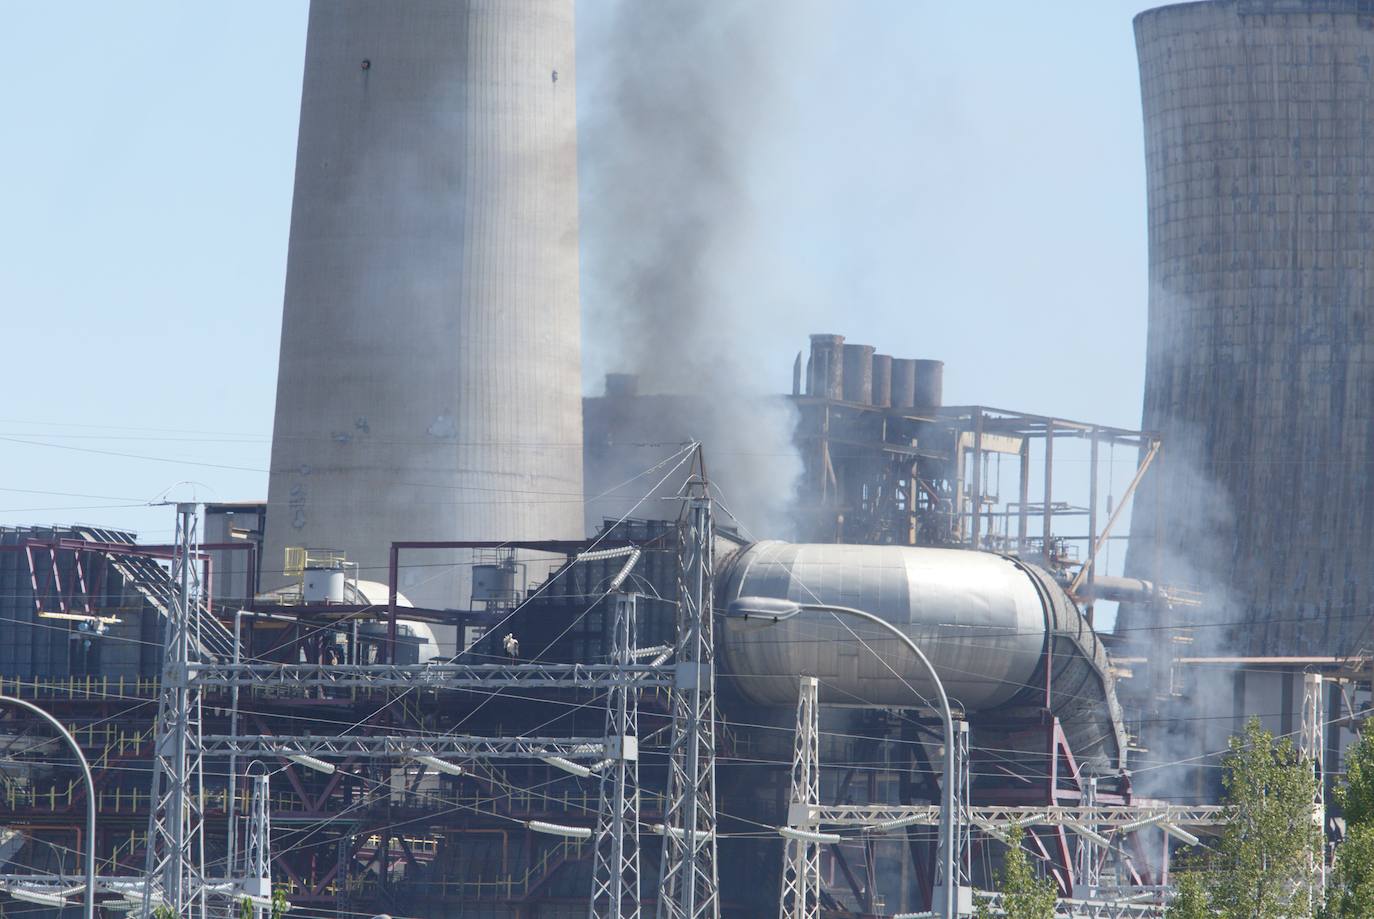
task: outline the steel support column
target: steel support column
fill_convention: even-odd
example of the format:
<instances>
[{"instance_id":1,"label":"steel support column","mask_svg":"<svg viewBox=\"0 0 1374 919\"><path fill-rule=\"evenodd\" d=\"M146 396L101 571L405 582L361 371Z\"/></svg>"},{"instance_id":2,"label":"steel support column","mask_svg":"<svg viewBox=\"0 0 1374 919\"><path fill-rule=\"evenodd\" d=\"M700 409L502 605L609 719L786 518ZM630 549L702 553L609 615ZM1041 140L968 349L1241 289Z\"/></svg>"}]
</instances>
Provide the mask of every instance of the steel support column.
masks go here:
<instances>
[{"instance_id":1,"label":"steel support column","mask_svg":"<svg viewBox=\"0 0 1374 919\"><path fill-rule=\"evenodd\" d=\"M172 557L173 602L167 608L158 716L155 729L154 770L147 839L142 914L148 917L156 906L164 905L179 917L197 916L205 919L203 827L203 804L200 689L191 679L193 644L199 648L199 622L193 622L199 586L195 562L197 534L196 505L185 502L177 505L177 545Z\"/></svg>"},{"instance_id":2,"label":"steel support column","mask_svg":"<svg viewBox=\"0 0 1374 919\"><path fill-rule=\"evenodd\" d=\"M696 477L689 485L686 515L681 525L675 685L673 692L673 723L670 747L658 919L716 919L719 915L715 798L715 723L712 622L713 606L713 533L711 500L704 477Z\"/></svg>"},{"instance_id":3,"label":"steel support column","mask_svg":"<svg viewBox=\"0 0 1374 919\"><path fill-rule=\"evenodd\" d=\"M819 776L818 679L804 676L800 678L787 822L789 826L812 830L811 809L819 806ZM779 910L779 919L820 919L820 843L813 841L789 838L784 841Z\"/></svg>"},{"instance_id":4,"label":"steel support column","mask_svg":"<svg viewBox=\"0 0 1374 919\"><path fill-rule=\"evenodd\" d=\"M594 919L640 919L639 792L637 706L638 689L627 672L607 693L606 748L611 764L602 772L593 857L593 874L590 916ZM612 647L611 662L623 668L634 662L636 602L634 594L618 594L613 597Z\"/></svg>"}]
</instances>

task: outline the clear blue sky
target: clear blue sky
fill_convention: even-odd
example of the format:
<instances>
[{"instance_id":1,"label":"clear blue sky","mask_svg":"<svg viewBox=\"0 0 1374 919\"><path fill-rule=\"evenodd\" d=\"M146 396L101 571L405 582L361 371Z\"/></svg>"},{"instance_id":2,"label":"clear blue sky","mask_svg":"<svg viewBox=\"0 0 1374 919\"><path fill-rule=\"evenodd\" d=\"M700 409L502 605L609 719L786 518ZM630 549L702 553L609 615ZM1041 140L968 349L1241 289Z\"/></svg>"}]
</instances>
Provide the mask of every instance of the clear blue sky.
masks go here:
<instances>
[{"instance_id":1,"label":"clear blue sky","mask_svg":"<svg viewBox=\"0 0 1374 919\"><path fill-rule=\"evenodd\" d=\"M265 497L305 31L304 0L12 2L0 4L6 42L5 141L0 147L0 286L9 397L0 418L0 523L90 522L137 529L148 540L170 536L171 511L141 506L158 495L230 501ZM739 320L779 392L790 384L791 358L809 331L832 331L891 350L946 360L946 397L1131 427L1139 421L1144 353L1146 250L1142 139L1131 16L1152 4L1107 0L1053 3L929 3L912 0L771 0L787 22L769 59L779 96L750 153L752 286L762 293L757 312ZM579 0L580 29L598 29L614 11L608 0ZM597 391L603 365L593 343L587 367L588 390ZM597 62L583 53L578 64L589 87Z\"/></svg>"}]
</instances>

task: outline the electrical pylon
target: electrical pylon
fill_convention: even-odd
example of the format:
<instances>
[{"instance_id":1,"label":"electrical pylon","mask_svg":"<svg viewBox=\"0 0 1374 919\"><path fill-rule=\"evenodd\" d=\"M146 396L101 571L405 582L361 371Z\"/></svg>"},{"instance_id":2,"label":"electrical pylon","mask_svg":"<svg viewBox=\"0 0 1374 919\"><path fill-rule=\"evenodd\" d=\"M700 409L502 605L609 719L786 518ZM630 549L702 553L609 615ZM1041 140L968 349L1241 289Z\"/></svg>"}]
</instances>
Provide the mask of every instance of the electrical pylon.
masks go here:
<instances>
[{"instance_id":1,"label":"electrical pylon","mask_svg":"<svg viewBox=\"0 0 1374 919\"><path fill-rule=\"evenodd\" d=\"M672 727L657 918L665 919L719 919L719 903L716 856L714 654L712 635L713 593L713 533L711 499L704 475L694 475L687 485L686 513L680 524L679 549L680 554Z\"/></svg>"},{"instance_id":2,"label":"electrical pylon","mask_svg":"<svg viewBox=\"0 0 1374 919\"><path fill-rule=\"evenodd\" d=\"M818 680L814 677L800 677L788 813L788 825L796 828L813 829L813 807L819 806L819 775ZM820 919L820 844L814 841L790 838L784 841L779 919Z\"/></svg>"},{"instance_id":3,"label":"electrical pylon","mask_svg":"<svg viewBox=\"0 0 1374 919\"><path fill-rule=\"evenodd\" d=\"M1309 853L1311 885L1310 899L1314 912L1325 899L1326 877L1325 838L1324 751L1325 719L1324 680L1320 673L1306 673L1304 677L1304 692L1299 752L1314 769L1315 782L1311 810L1311 818L1319 835L1316 847Z\"/></svg>"},{"instance_id":4,"label":"electrical pylon","mask_svg":"<svg viewBox=\"0 0 1374 919\"><path fill-rule=\"evenodd\" d=\"M606 743L610 765L602 772L594 854L590 919L636 919L640 917L639 793L637 707L637 688L627 674L607 692ZM625 668L634 663L636 599L634 594L618 594L613 597L612 646L611 663Z\"/></svg>"},{"instance_id":5,"label":"electrical pylon","mask_svg":"<svg viewBox=\"0 0 1374 919\"><path fill-rule=\"evenodd\" d=\"M172 601L167 605L158 713L156 721L151 804L146 842L145 878L141 912L146 918L156 908L165 907L178 917L206 917L203 818L203 760L201 748L201 693L192 678L192 665L199 656L197 610L200 585L196 565L198 550L196 504L177 503L176 548L171 564Z\"/></svg>"}]
</instances>

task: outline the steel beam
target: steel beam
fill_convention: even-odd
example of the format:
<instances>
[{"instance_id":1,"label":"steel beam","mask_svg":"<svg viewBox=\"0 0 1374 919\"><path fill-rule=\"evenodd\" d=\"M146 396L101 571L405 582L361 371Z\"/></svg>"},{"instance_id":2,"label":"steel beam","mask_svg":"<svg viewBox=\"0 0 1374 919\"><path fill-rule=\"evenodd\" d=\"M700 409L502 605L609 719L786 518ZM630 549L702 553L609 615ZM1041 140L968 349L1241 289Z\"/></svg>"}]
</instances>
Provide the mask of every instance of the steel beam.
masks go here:
<instances>
[{"instance_id":1,"label":"steel beam","mask_svg":"<svg viewBox=\"0 0 1374 919\"><path fill-rule=\"evenodd\" d=\"M589 689L602 690L630 682L642 687L670 687L674 684L671 670L647 664L633 664L622 668L609 664L486 664L472 665L445 663L409 665L350 665L241 663L201 666L193 679L202 688L258 687L312 689L321 687L352 688L385 687L444 690L504 688L508 687Z\"/></svg>"},{"instance_id":2,"label":"steel beam","mask_svg":"<svg viewBox=\"0 0 1374 919\"><path fill-rule=\"evenodd\" d=\"M556 756L564 759L602 761L605 757L605 738L492 737L461 735L360 735L319 736L207 735L201 740L205 755L229 753L233 749L241 756L272 757L309 756L313 757L410 758L421 756L498 759L526 759Z\"/></svg>"}]
</instances>

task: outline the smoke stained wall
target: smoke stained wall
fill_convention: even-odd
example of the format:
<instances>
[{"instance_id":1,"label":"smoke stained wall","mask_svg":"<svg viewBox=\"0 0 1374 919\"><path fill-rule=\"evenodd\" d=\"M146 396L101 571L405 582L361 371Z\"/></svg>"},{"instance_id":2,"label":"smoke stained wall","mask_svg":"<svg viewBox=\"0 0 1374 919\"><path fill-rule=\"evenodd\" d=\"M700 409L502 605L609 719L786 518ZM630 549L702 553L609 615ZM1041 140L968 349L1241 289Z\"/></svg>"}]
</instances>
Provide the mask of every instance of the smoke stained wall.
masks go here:
<instances>
[{"instance_id":1,"label":"smoke stained wall","mask_svg":"<svg viewBox=\"0 0 1374 919\"><path fill-rule=\"evenodd\" d=\"M576 120L573 0L315 0L310 11L285 299L263 579L266 588L281 584L282 549L289 546L339 549L363 567L362 577L385 582L390 541L581 537L581 423ZM419 606L461 605L467 581L459 557L434 554L402 572L401 587Z\"/></svg>"},{"instance_id":2,"label":"smoke stained wall","mask_svg":"<svg viewBox=\"0 0 1374 919\"><path fill-rule=\"evenodd\" d=\"M785 390L787 367L758 368L758 342L743 333L742 317L775 307L770 291L756 289L750 270L752 207L747 179L791 51L788 6L774 2L731 4L673 0L649 3L621 0L595 30L583 27L580 52L584 60L597 60L597 82L584 84L581 129L583 191L584 281L588 350L597 352L608 369L637 375L640 394L672 396L636 406L625 400L597 414L612 426L595 434L596 469L589 459L589 497L597 497L590 483L619 483L673 450L675 442L696 439L705 444L709 472L727 505L758 536L785 535L800 463L791 442L795 414L785 400L765 396ZM588 503L588 523L627 511L652 479ZM673 516L677 508L652 500L635 513L641 516ZM655 445L626 448L625 441Z\"/></svg>"},{"instance_id":3,"label":"smoke stained wall","mask_svg":"<svg viewBox=\"0 0 1374 919\"><path fill-rule=\"evenodd\" d=\"M1374 152L1374 30L1364 4L1354 0L1229 2L1175 5L1143 13L1135 21L1142 85L1148 182L1150 295L1144 428L1164 434L1164 453L1136 501L1128 570L1149 573L1158 550L1163 581L1188 581L1225 601L1204 613L1233 653L1256 655L1335 655L1370 642L1369 610L1374 607L1374 493L1367 474L1374 457ZM1147 628L1144 611L1123 611L1122 628Z\"/></svg>"}]
</instances>

